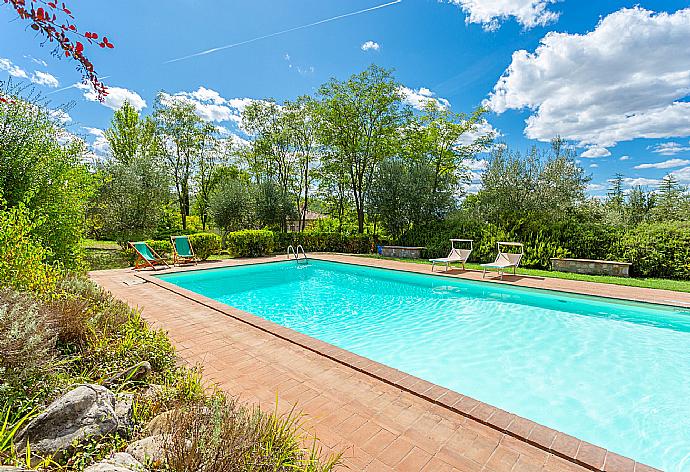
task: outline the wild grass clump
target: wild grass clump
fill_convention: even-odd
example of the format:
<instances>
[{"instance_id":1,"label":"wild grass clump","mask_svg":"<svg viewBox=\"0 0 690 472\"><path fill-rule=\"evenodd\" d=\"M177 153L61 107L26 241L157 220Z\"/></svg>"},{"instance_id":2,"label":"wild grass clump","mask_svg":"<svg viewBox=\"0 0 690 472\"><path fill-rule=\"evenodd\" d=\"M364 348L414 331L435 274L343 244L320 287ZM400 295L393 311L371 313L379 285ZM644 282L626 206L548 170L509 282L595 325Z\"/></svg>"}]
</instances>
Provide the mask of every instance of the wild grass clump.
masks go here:
<instances>
[{"instance_id":1,"label":"wild grass clump","mask_svg":"<svg viewBox=\"0 0 690 472\"><path fill-rule=\"evenodd\" d=\"M201 470L208 472L240 471L291 471L326 472L332 470L339 461L339 456L324 458L315 440L310 448L303 447L309 440L302 431L302 416L291 410L288 414L266 413L256 407L249 407L241 404L221 393L216 393L209 398L182 406L167 416L163 437L167 470L178 472Z\"/></svg>"}]
</instances>

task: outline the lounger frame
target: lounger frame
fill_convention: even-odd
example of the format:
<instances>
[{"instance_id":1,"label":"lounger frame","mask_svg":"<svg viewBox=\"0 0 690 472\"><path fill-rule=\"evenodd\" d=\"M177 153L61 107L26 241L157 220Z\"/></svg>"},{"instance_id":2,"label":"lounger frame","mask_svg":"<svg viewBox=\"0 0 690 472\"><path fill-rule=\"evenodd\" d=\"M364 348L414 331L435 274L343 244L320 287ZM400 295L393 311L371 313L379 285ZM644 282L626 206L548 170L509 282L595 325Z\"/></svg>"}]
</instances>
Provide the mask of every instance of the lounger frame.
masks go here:
<instances>
[{"instance_id":1,"label":"lounger frame","mask_svg":"<svg viewBox=\"0 0 690 472\"><path fill-rule=\"evenodd\" d=\"M136 252L137 256L134 266L134 270L139 270L143 268L148 267L152 268L154 271L157 270L155 266L156 264L161 265L165 265L167 269L171 267L169 265L164 258L157 254L155 250L149 246L146 242L142 241L132 242L127 242L131 248ZM143 243L149 250L154 257L151 261L144 256L134 245L139 243Z\"/></svg>"},{"instance_id":2,"label":"lounger frame","mask_svg":"<svg viewBox=\"0 0 690 472\"><path fill-rule=\"evenodd\" d=\"M492 269L496 269L502 281L505 270L512 267L513 271L513 275L516 275L516 270L524 254L524 246L522 243L514 242L497 242L498 253L494 263L481 264L483 269L482 278L485 277L487 270ZM501 251L501 246L512 247L519 247L520 251L519 253L512 253Z\"/></svg>"},{"instance_id":3,"label":"lounger frame","mask_svg":"<svg viewBox=\"0 0 690 472\"><path fill-rule=\"evenodd\" d=\"M170 236L173 252L173 265L179 265L189 263L197 264L198 260L195 253L191 242L188 236L185 235L181 236ZM190 249L192 256L183 256L178 253L175 241L178 238L182 238L186 239Z\"/></svg>"},{"instance_id":4,"label":"lounger frame","mask_svg":"<svg viewBox=\"0 0 690 472\"><path fill-rule=\"evenodd\" d=\"M461 263L463 272L465 269L465 265L473 249L473 240L469 239L450 239L451 245L451 250L448 256L444 258L429 259L432 264L432 272L434 271L436 263L445 263L445 271L447 273L452 263ZM465 249L456 248L454 243L466 243L469 242L470 246L469 250Z\"/></svg>"}]
</instances>

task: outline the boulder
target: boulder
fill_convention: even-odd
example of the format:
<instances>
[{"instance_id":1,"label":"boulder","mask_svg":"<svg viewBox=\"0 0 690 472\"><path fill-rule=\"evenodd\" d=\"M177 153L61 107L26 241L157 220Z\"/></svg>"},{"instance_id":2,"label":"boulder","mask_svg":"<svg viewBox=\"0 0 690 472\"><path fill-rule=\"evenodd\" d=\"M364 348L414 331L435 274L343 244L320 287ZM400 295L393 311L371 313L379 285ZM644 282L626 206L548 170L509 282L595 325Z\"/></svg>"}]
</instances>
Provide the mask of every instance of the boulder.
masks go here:
<instances>
[{"instance_id":1,"label":"boulder","mask_svg":"<svg viewBox=\"0 0 690 472\"><path fill-rule=\"evenodd\" d=\"M168 410L158 415L149 421L149 423L145 426L143 430L143 434L150 436L154 436L164 434L171 432L171 419L173 415L178 411L176 410Z\"/></svg>"},{"instance_id":2,"label":"boulder","mask_svg":"<svg viewBox=\"0 0 690 472\"><path fill-rule=\"evenodd\" d=\"M152 370L151 364L147 361L143 361L117 373L104 381L104 385L109 387L114 385L118 385L124 382L129 382L127 381L135 382L144 380Z\"/></svg>"},{"instance_id":3,"label":"boulder","mask_svg":"<svg viewBox=\"0 0 690 472\"><path fill-rule=\"evenodd\" d=\"M142 464L129 454L120 452L114 454L109 458L94 464L84 469L84 472L147 472L145 468Z\"/></svg>"},{"instance_id":4,"label":"boulder","mask_svg":"<svg viewBox=\"0 0 690 472\"><path fill-rule=\"evenodd\" d=\"M164 446L165 442L163 435L157 435L153 436L149 436L130 444L125 451L137 460L145 464L152 463L161 463L165 458Z\"/></svg>"},{"instance_id":5,"label":"boulder","mask_svg":"<svg viewBox=\"0 0 690 472\"><path fill-rule=\"evenodd\" d=\"M115 406L114 410L119 423L118 432L122 435L126 435L130 432L133 425L132 419L134 396L133 394L115 394Z\"/></svg>"},{"instance_id":6,"label":"boulder","mask_svg":"<svg viewBox=\"0 0 690 472\"><path fill-rule=\"evenodd\" d=\"M27 440L34 451L43 455L52 455L59 459L60 454L71 449L73 441L80 441L91 436L102 436L118 430L121 425L115 410L116 401L113 393L103 386L92 384L85 384L77 387L56 400L48 406L46 410L33 419L18 433L15 439L15 445L19 451L24 450Z\"/></svg>"}]
</instances>

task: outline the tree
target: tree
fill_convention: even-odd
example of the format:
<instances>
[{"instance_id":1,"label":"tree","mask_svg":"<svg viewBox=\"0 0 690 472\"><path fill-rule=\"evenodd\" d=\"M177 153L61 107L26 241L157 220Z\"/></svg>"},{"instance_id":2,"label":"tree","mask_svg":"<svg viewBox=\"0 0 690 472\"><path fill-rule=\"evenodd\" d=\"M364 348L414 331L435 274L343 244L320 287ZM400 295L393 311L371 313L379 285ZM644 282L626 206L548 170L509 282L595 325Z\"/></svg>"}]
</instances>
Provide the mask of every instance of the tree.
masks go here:
<instances>
[{"instance_id":1,"label":"tree","mask_svg":"<svg viewBox=\"0 0 690 472\"><path fill-rule=\"evenodd\" d=\"M183 228L187 229L187 218L190 214L191 200L191 184L197 170L198 161L211 137L215 132L215 128L204 122L195 112L195 106L188 102L178 99L166 97L159 93L155 106L154 117L162 155L166 162L174 184Z\"/></svg>"},{"instance_id":2,"label":"tree","mask_svg":"<svg viewBox=\"0 0 690 472\"><path fill-rule=\"evenodd\" d=\"M197 189L195 205L201 220L203 230L206 230L209 218L211 195L221 180L222 174L218 170L222 168L226 162L228 157L232 150L232 141L229 139L222 139L217 136L217 130L212 124L206 124L202 131L202 141L200 145L200 153L198 158L196 179Z\"/></svg>"},{"instance_id":3,"label":"tree","mask_svg":"<svg viewBox=\"0 0 690 472\"><path fill-rule=\"evenodd\" d=\"M53 54L61 53L77 62L78 68L82 73L85 81L91 84L98 99L102 101L107 94L107 88L99 79L90 60L84 54L84 41L88 44L96 44L101 48L111 49L115 47L106 36L101 37L98 33L87 31L82 34L73 22L74 18L70 9L62 2L43 0L31 0L27 7L27 0L4 0L5 5L9 3L21 20L28 22L31 28L39 33L49 42L58 44ZM6 100L1 95L0 101Z\"/></svg>"},{"instance_id":4,"label":"tree","mask_svg":"<svg viewBox=\"0 0 690 472\"><path fill-rule=\"evenodd\" d=\"M627 224L631 226L635 226L648 220L651 212L655 205L655 197L653 193L647 192L640 186L635 186L630 191L627 197L626 212L627 218Z\"/></svg>"},{"instance_id":5,"label":"tree","mask_svg":"<svg viewBox=\"0 0 690 472\"><path fill-rule=\"evenodd\" d=\"M688 218L686 213L682 211L687 201L686 193L687 189L679 185L678 181L672 174L668 174L662 180L658 187L656 199L656 205L653 211L656 221L680 221Z\"/></svg>"},{"instance_id":6,"label":"tree","mask_svg":"<svg viewBox=\"0 0 690 472\"><path fill-rule=\"evenodd\" d=\"M228 232L239 230L249 227L252 224L254 215L251 210L253 204L252 195L252 191L248 183L238 178L231 178L223 181L214 192L210 200L210 213L216 226L222 230L224 242Z\"/></svg>"},{"instance_id":7,"label":"tree","mask_svg":"<svg viewBox=\"0 0 690 472\"><path fill-rule=\"evenodd\" d=\"M268 227L277 228L282 231L287 231L287 220L297 218L297 212L292 200L283 190L278 184L271 180L267 180L255 186L254 191L254 201L256 218L260 225L264 227Z\"/></svg>"},{"instance_id":8,"label":"tree","mask_svg":"<svg viewBox=\"0 0 690 472\"><path fill-rule=\"evenodd\" d=\"M45 103L32 96L21 97L7 84L1 94L12 99L0 103L0 210L24 206L36 223L31 232L36 241L48 250L48 262L60 261L70 269L78 265L86 204L95 189L93 179L82 159L86 151L83 141L75 139L64 140L66 133Z\"/></svg>"},{"instance_id":9,"label":"tree","mask_svg":"<svg viewBox=\"0 0 690 472\"><path fill-rule=\"evenodd\" d=\"M391 71L372 65L364 71L351 77L345 81L331 80L319 89L321 100L318 113L322 124L321 133L324 144L331 149L325 158L341 160L349 177L350 189L357 215L359 233L364 233L365 205L365 196L377 165L387 157L393 155L399 128L402 124L403 114L400 105L399 86L394 79Z\"/></svg>"},{"instance_id":10,"label":"tree","mask_svg":"<svg viewBox=\"0 0 690 472\"><path fill-rule=\"evenodd\" d=\"M136 154L127 161L112 159L102 164L99 169L103 181L96 200L97 212L100 216L104 236L117 241L124 245L126 241L147 239L155 231L165 208L170 199L169 180L165 171L153 157L146 154Z\"/></svg>"},{"instance_id":11,"label":"tree","mask_svg":"<svg viewBox=\"0 0 690 472\"><path fill-rule=\"evenodd\" d=\"M109 145L111 155L115 160L127 165L137 157L152 157L158 155L158 142L156 138L156 124L150 117L142 118L133 106L126 101L119 109L115 111L110 126L104 133L106 139Z\"/></svg>"}]
</instances>

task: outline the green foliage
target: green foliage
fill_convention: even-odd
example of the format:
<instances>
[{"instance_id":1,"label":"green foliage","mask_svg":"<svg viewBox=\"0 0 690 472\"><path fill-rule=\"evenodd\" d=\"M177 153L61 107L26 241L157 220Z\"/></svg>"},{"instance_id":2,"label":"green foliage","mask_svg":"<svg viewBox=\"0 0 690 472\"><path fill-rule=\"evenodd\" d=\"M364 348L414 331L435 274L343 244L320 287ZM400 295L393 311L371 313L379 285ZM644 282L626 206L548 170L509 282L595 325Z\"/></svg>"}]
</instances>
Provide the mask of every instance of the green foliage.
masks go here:
<instances>
[{"instance_id":1,"label":"green foliage","mask_svg":"<svg viewBox=\"0 0 690 472\"><path fill-rule=\"evenodd\" d=\"M290 244L294 247L300 244L309 252L334 252L358 254L366 254L372 252L375 242L372 236L367 234L354 234L350 235L334 232L304 231L306 232L278 233L275 234L276 240L276 251L281 252L285 252Z\"/></svg>"},{"instance_id":2,"label":"green foliage","mask_svg":"<svg viewBox=\"0 0 690 472\"><path fill-rule=\"evenodd\" d=\"M210 213L215 224L225 234L231 231L237 231L248 227L252 222L254 218L252 192L248 183L239 179L228 179L220 184L211 198L210 205Z\"/></svg>"},{"instance_id":3,"label":"green foliage","mask_svg":"<svg viewBox=\"0 0 690 472\"><path fill-rule=\"evenodd\" d=\"M23 290L49 291L54 285L57 277L57 271L46 263L50 253L37 243L32 233L36 226L42 224L21 204L16 207L5 210L0 209L0 286L12 287Z\"/></svg>"},{"instance_id":4,"label":"green foliage","mask_svg":"<svg viewBox=\"0 0 690 472\"><path fill-rule=\"evenodd\" d=\"M141 118L138 111L126 100L122 107L114 112L110 127L104 133L114 160L123 164L128 164L138 158L150 158L158 154L159 148L156 133L155 122L149 117Z\"/></svg>"},{"instance_id":5,"label":"green foliage","mask_svg":"<svg viewBox=\"0 0 690 472\"><path fill-rule=\"evenodd\" d=\"M632 263L631 274L636 276L686 279L690 278L690 222L666 222L662 223L643 223L627 232L621 240L619 252L621 259Z\"/></svg>"},{"instance_id":6,"label":"green foliage","mask_svg":"<svg viewBox=\"0 0 690 472\"><path fill-rule=\"evenodd\" d=\"M201 260L207 260L211 255L218 254L221 248L221 237L214 233L197 233L189 236L189 240L196 256Z\"/></svg>"},{"instance_id":7,"label":"green foliage","mask_svg":"<svg viewBox=\"0 0 690 472\"><path fill-rule=\"evenodd\" d=\"M236 257L255 257L267 255L273 252L275 243L274 232L267 230L244 230L228 233L226 237L226 246L229 253Z\"/></svg>"},{"instance_id":8,"label":"green foliage","mask_svg":"<svg viewBox=\"0 0 690 472\"><path fill-rule=\"evenodd\" d=\"M0 197L4 200L0 209L14 208L22 204L31 212L35 224L31 230L32 237L47 249L45 254L49 264L58 261L67 268L78 268L80 261L80 240L82 236L86 202L93 192L93 178L82 161L85 149L82 141L77 139L62 140L67 134L56 118L56 110L51 110L42 102L32 96L20 97L16 90L7 85L1 93L11 99L0 102Z\"/></svg>"}]
</instances>

